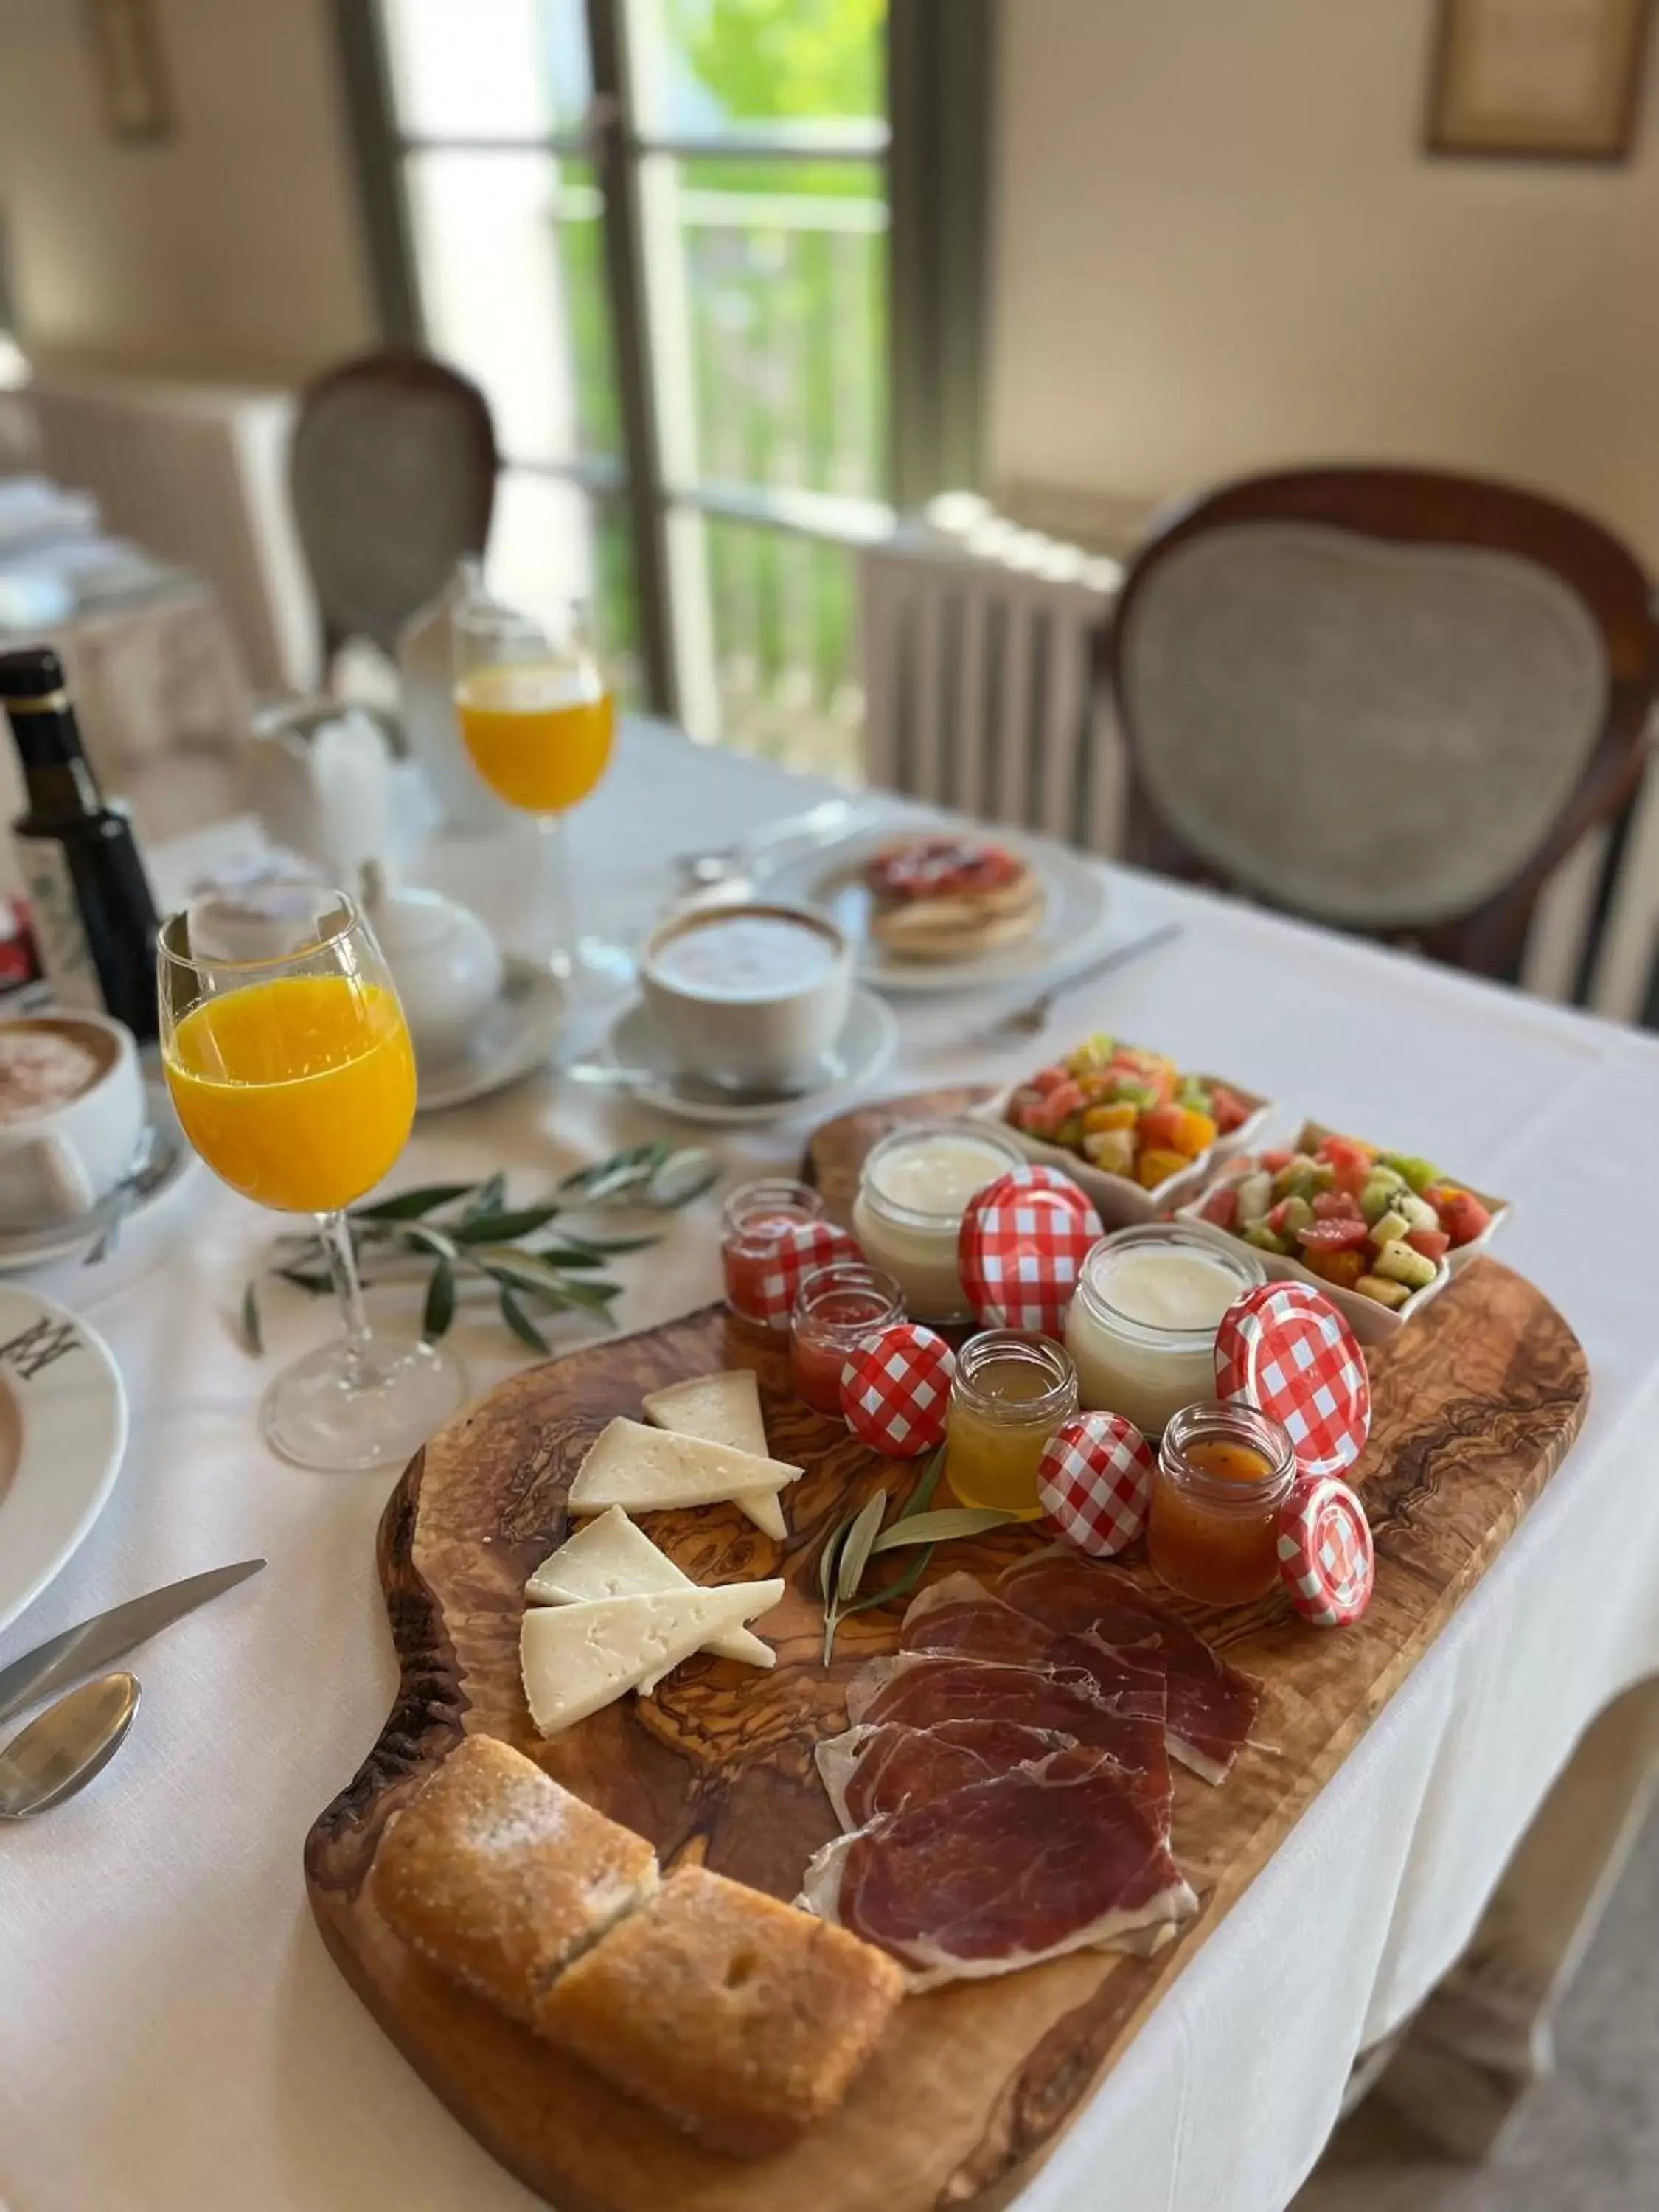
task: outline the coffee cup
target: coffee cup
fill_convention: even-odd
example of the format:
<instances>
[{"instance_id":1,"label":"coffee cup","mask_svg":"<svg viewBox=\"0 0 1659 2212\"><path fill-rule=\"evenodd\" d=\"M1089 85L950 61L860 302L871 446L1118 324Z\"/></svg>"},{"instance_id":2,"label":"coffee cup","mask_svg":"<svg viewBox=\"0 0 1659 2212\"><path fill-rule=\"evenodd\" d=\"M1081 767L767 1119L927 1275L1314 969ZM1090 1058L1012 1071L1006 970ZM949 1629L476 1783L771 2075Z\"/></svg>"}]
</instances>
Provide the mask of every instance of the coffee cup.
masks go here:
<instances>
[{"instance_id":1,"label":"coffee cup","mask_svg":"<svg viewBox=\"0 0 1659 2212\"><path fill-rule=\"evenodd\" d=\"M662 923L647 941L639 968L645 1001L685 1072L728 1089L787 1089L809 1085L846 1024L853 987L853 959L848 940L831 920L809 908L763 901L689 908Z\"/></svg>"},{"instance_id":2,"label":"coffee cup","mask_svg":"<svg viewBox=\"0 0 1659 2212\"><path fill-rule=\"evenodd\" d=\"M135 1040L125 1026L101 1014L67 1012L0 1020L0 1230L37 1229L84 1214L112 1192L130 1167L147 1115Z\"/></svg>"}]
</instances>

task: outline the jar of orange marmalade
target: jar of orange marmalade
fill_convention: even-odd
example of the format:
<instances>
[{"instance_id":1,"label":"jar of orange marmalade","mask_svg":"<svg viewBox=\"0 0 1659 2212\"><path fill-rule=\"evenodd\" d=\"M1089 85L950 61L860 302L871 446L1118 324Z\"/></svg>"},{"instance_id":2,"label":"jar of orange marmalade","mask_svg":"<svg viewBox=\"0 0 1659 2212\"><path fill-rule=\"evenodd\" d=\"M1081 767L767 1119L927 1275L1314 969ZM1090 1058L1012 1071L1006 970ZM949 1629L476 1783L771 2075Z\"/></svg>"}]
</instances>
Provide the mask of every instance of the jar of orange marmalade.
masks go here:
<instances>
[{"instance_id":1,"label":"jar of orange marmalade","mask_svg":"<svg viewBox=\"0 0 1659 2212\"><path fill-rule=\"evenodd\" d=\"M1164 1582L1183 1596L1212 1606L1230 1607L1257 1601L1280 1585L1276 1532L1279 1513L1297 1476L1290 1435L1281 1424L1245 1403L1231 1402L1193 1404L1175 1414L1164 1430L1151 1498L1146 1535L1149 1562Z\"/></svg>"}]
</instances>

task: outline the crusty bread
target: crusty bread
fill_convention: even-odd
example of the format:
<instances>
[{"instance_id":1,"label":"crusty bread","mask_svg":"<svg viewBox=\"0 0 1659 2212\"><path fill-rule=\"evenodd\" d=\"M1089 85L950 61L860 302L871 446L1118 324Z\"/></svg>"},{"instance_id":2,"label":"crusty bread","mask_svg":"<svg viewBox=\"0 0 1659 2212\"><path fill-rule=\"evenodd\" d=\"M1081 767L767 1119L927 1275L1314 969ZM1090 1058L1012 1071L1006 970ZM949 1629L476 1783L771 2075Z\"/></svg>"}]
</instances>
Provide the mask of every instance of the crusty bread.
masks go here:
<instances>
[{"instance_id":1,"label":"crusty bread","mask_svg":"<svg viewBox=\"0 0 1659 2212\"><path fill-rule=\"evenodd\" d=\"M780 2150L835 2108L873 2048L906 1985L895 1961L845 1931L698 1867L674 1871L645 1907L614 1927L554 1983L538 2008L534 2024L544 2035L715 2149L746 2157Z\"/></svg>"},{"instance_id":2,"label":"crusty bread","mask_svg":"<svg viewBox=\"0 0 1659 2212\"><path fill-rule=\"evenodd\" d=\"M465 1737L409 1804L389 1822L373 1866L374 1900L394 1934L512 2016L533 2026L548 1985L622 1915L635 1910L658 1888L658 1867L651 1844L586 1805L510 1746L482 1735Z\"/></svg>"}]
</instances>

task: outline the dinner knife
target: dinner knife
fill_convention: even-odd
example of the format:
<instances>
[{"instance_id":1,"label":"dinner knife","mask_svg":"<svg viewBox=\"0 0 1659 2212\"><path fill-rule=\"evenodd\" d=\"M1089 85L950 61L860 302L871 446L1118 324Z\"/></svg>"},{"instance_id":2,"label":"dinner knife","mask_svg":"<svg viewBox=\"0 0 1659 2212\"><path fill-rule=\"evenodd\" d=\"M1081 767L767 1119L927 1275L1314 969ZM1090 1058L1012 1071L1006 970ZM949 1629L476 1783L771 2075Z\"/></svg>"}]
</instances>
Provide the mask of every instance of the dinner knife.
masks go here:
<instances>
[{"instance_id":1,"label":"dinner knife","mask_svg":"<svg viewBox=\"0 0 1659 2212\"><path fill-rule=\"evenodd\" d=\"M0 1671L0 1722L80 1678L97 1672L191 1611L260 1571L267 1562L258 1558L202 1572L118 1606L58 1635Z\"/></svg>"}]
</instances>

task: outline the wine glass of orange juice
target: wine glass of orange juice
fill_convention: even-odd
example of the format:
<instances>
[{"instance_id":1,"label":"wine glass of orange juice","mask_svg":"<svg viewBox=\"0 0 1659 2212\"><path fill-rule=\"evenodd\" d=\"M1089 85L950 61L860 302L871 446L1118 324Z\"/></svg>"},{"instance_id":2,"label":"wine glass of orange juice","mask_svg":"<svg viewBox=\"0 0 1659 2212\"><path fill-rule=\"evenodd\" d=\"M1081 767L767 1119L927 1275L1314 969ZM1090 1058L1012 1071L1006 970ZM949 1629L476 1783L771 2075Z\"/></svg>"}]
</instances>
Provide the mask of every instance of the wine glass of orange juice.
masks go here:
<instances>
[{"instance_id":1,"label":"wine glass of orange juice","mask_svg":"<svg viewBox=\"0 0 1659 2212\"><path fill-rule=\"evenodd\" d=\"M385 1341L369 1329L346 1212L392 1168L410 1134L416 1097L415 1065L408 1030L390 975L366 922L346 895L313 885L278 884L198 903L165 923L158 940L161 1037L167 1088L188 1141L225 1183L257 1203L285 1212L314 1215L334 1279L344 1326L343 1337L286 1368L269 1387L261 1412L264 1439L286 1457L307 1467L348 1470L405 1462L466 1394L465 1372L452 1352L431 1344Z\"/></svg>"},{"instance_id":2,"label":"wine glass of orange juice","mask_svg":"<svg viewBox=\"0 0 1659 2212\"><path fill-rule=\"evenodd\" d=\"M608 765L614 738L614 703L579 606L571 605L550 629L489 599L476 586L454 616L455 708L464 744L481 777L501 799L533 817L541 833L547 921L541 951L578 998L602 995L605 987L631 983L632 964L620 948L581 933L577 925L572 885L568 814L595 789Z\"/></svg>"}]
</instances>

